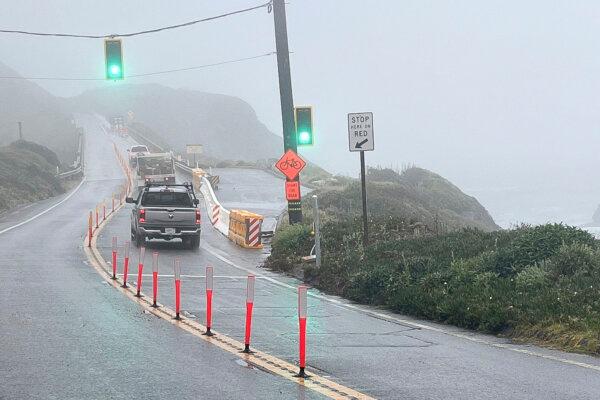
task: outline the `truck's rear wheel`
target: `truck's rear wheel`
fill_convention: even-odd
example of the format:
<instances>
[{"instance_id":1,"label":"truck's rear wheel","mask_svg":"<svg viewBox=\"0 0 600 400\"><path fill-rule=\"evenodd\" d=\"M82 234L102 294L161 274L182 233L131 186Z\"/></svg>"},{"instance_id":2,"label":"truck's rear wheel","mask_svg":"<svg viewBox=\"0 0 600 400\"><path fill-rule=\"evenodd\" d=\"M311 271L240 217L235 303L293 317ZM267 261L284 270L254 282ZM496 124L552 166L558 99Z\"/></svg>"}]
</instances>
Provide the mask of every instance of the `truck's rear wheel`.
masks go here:
<instances>
[{"instance_id":1,"label":"truck's rear wheel","mask_svg":"<svg viewBox=\"0 0 600 400\"><path fill-rule=\"evenodd\" d=\"M135 243L136 247L140 247L145 245L146 240L144 236L138 233L135 233Z\"/></svg>"},{"instance_id":2,"label":"truck's rear wheel","mask_svg":"<svg viewBox=\"0 0 600 400\"><path fill-rule=\"evenodd\" d=\"M194 249L198 249L200 244L200 237L199 235L197 236L192 237L190 245L190 248L194 250Z\"/></svg>"}]
</instances>

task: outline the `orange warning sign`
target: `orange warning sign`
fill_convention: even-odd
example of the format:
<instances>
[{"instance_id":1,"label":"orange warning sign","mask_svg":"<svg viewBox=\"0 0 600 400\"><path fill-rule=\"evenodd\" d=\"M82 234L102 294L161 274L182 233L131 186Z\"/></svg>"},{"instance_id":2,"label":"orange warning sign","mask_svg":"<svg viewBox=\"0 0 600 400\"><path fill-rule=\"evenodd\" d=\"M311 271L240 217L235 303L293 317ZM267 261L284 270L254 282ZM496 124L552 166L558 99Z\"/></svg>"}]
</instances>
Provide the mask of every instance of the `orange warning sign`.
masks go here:
<instances>
[{"instance_id":1,"label":"orange warning sign","mask_svg":"<svg viewBox=\"0 0 600 400\"><path fill-rule=\"evenodd\" d=\"M286 200L291 201L297 201L301 200L300 187L300 185L298 181L286 181L285 186Z\"/></svg>"},{"instance_id":2,"label":"orange warning sign","mask_svg":"<svg viewBox=\"0 0 600 400\"><path fill-rule=\"evenodd\" d=\"M278 169L286 176L289 181L294 180L305 166L306 162L296 154L293 150L289 149L274 166Z\"/></svg>"}]
</instances>

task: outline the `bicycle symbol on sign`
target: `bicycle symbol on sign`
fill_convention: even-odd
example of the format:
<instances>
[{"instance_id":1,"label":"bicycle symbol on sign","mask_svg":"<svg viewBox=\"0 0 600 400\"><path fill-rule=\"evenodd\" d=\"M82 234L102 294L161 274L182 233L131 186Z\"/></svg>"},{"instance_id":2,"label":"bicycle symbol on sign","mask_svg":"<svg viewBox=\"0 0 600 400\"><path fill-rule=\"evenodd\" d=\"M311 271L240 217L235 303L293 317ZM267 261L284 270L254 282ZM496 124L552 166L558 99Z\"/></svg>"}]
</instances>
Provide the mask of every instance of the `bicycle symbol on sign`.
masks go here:
<instances>
[{"instance_id":1,"label":"bicycle symbol on sign","mask_svg":"<svg viewBox=\"0 0 600 400\"><path fill-rule=\"evenodd\" d=\"M282 170L286 170L289 168L295 169L299 169L301 168L301 164L298 160L291 158L292 159L288 158L287 159L279 164L280 169Z\"/></svg>"}]
</instances>

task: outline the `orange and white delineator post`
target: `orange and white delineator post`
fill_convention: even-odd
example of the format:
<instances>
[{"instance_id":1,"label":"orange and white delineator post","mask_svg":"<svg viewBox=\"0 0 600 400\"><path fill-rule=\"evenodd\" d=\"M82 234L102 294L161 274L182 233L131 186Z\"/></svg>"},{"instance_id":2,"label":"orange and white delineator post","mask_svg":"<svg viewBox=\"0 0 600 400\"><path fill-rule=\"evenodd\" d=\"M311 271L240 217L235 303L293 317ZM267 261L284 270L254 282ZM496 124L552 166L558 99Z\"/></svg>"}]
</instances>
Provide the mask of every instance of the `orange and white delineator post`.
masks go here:
<instances>
[{"instance_id":1,"label":"orange and white delineator post","mask_svg":"<svg viewBox=\"0 0 600 400\"><path fill-rule=\"evenodd\" d=\"M175 289L175 308L176 314L175 319L180 320L180 291L181 287L180 272L180 261L179 257L175 257L173 263L174 267Z\"/></svg>"},{"instance_id":2,"label":"orange and white delineator post","mask_svg":"<svg viewBox=\"0 0 600 400\"><path fill-rule=\"evenodd\" d=\"M152 270L153 282L153 302L152 307L158 307L157 301L158 285L158 280L159 258L159 253L156 251L154 251L153 254Z\"/></svg>"},{"instance_id":3,"label":"orange and white delineator post","mask_svg":"<svg viewBox=\"0 0 600 400\"><path fill-rule=\"evenodd\" d=\"M212 322L212 306L213 284L213 266L207 266L206 269L206 327L206 331L204 335L211 336L214 334L211 332Z\"/></svg>"},{"instance_id":4,"label":"orange and white delineator post","mask_svg":"<svg viewBox=\"0 0 600 400\"><path fill-rule=\"evenodd\" d=\"M99 214L98 205L96 205L95 212L95 219L96 223L95 228L98 229L99 227Z\"/></svg>"},{"instance_id":5,"label":"orange and white delineator post","mask_svg":"<svg viewBox=\"0 0 600 400\"><path fill-rule=\"evenodd\" d=\"M112 279L115 280L117 279L116 275L117 271L117 250L118 252L117 243L118 239L117 236L113 236L112 241Z\"/></svg>"},{"instance_id":6,"label":"orange and white delineator post","mask_svg":"<svg viewBox=\"0 0 600 400\"><path fill-rule=\"evenodd\" d=\"M123 279L123 283L122 288L127 288L128 271L129 267L130 253L130 241L125 241L124 248L124 260Z\"/></svg>"},{"instance_id":7,"label":"orange and white delineator post","mask_svg":"<svg viewBox=\"0 0 600 400\"><path fill-rule=\"evenodd\" d=\"M141 297L142 277L144 263L145 253L145 248L143 245L140 249L139 257L138 262L138 269L137 284L137 288L136 297Z\"/></svg>"},{"instance_id":8,"label":"orange and white delineator post","mask_svg":"<svg viewBox=\"0 0 600 400\"><path fill-rule=\"evenodd\" d=\"M303 285L298 287L298 305L299 327L299 373L295 376L303 378L307 377L305 372L306 358L306 331L307 309L307 286Z\"/></svg>"},{"instance_id":9,"label":"orange and white delineator post","mask_svg":"<svg viewBox=\"0 0 600 400\"><path fill-rule=\"evenodd\" d=\"M103 221L107 220L106 219L106 204L104 200L102 204L103 210Z\"/></svg>"},{"instance_id":10,"label":"orange and white delineator post","mask_svg":"<svg viewBox=\"0 0 600 400\"><path fill-rule=\"evenodd\" d=\"M244 343L245 346L243 352L246 353L251 353L250 348L251 327L253 306L254 301L255 281L255 275L248 275L247 282L246 310L245 338Z\"/></svg>"}]
</instances>

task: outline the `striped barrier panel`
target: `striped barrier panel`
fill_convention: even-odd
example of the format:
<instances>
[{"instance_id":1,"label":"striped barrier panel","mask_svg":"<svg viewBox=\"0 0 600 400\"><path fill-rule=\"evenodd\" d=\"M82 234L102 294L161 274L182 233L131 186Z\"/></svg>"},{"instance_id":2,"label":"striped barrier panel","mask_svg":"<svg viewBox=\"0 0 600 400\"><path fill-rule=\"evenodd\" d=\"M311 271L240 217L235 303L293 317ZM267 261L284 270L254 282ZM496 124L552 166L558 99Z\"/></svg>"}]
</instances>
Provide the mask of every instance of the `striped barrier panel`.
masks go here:
<instances>
[{"instance_id":1,"label":"striped barrier panel","mask_svg":"<svg viewBox=\"0 0 600 400\"><path fill-rule=\"evenodd\" d=\"M229 233L228 237L234 242L242 247L258 249L262 248L261 237L261 227L263 219L261 215L256 214L243 210L230 210L230 216Z\"/></svg>"},{"instance_id":2,"label":"striped barrier panel","mask_svg":"<svg viewBox=\"0 0 600 400\"><path fill-rule=\"evenodd\" d=\"M219 205L213 205L212 209L211 218L211 222L213 225L217 224L219 220L220 210L221 206Z\"/></svg>"},{"instance_id":3,"label":"striped barrier panel","mask_svg":"<svg viewBox=\"0 0 600 400\"><path fill-rule=\"evenodd\" d=\"M256 247L261 246L261 233L262 217L260 218L249 218L246 220L247 226L247 238L246 243L251 247Z\"/></svg>"},{"instance_id":4,"label":"striped barrier panel","mask_svg":"<svg viewBox=\"0 0 600 400\"><path fill-rule=\"evenodd\" d=\"M209 181L203 176L199 187L199 191L204 199L206 210L213 227L227 237L229 234L229 211L220 204L215 194Z\"/></svg>"},{"instance_id":5,"label":"striped barrier panel","mask_svg":"<svg viewBox=\"0 0 600 400\"><path fill-rule=\"evenodd\" d=\"M218 189L218 185L220 181L220 177L217 175L208 175L207 178L213 188L214 189Z\"/></svg>"}]
</instances>

